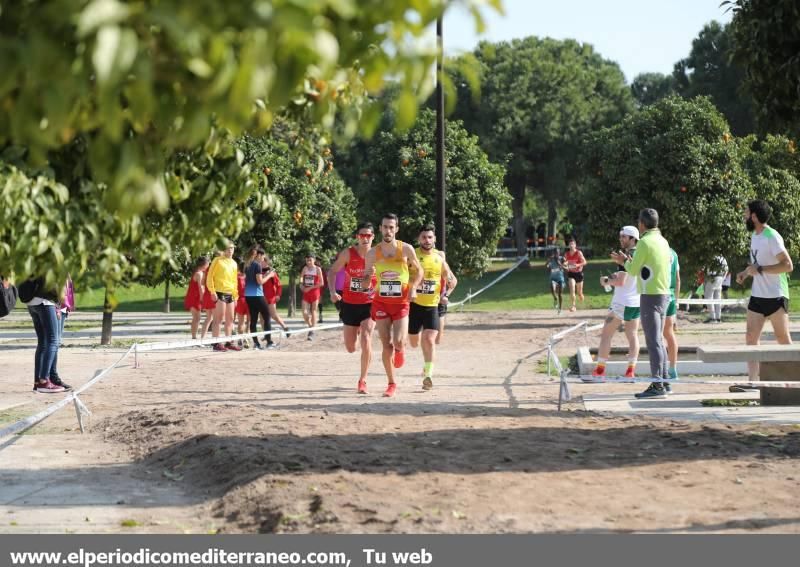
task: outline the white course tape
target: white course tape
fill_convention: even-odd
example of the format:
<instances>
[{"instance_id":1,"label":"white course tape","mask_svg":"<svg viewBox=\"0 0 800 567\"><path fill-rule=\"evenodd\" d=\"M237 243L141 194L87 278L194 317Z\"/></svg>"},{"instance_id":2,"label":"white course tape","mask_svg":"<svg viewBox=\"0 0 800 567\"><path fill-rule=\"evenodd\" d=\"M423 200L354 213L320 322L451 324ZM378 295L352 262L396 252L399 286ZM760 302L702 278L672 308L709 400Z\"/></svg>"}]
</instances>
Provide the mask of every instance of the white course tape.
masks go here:
<instances>
[{"instance_id":1,"label":"white course tape","mask_svg":"<svg viewBox=\"0 0 800 567\"><path fill-rule=\"evenodd\" d=\"M195 346L204 346L262 336L280 334L298 335L312 331L333 329L342 327L343 323L330 324L314 327L306 327L294 329L285 332L281 329L277 329L265 332L265 331L212 338L198 339L186 339L179 341L171 341L152 343L143 343L134 345L137 353L160 350L167 350L183 348Z\"/></svg>"},{"instance_id":2,"label":"white course tape","mask_svg":"<svg viewBox=\"0 0 800 567\"><path fill-rule=\"evenodd\" d=\"M690 299L676 299L677 303L683 305L743 305L748 304L749 298L733 299L708 299L696 298Z\"/></svg>"},{"instance_id":3,"label":"white course tape","mask_svg":"<svg viewBox=\"0 0 800 567\"><path fill-rule=\"evenodd\" d=\"M515 269L528 259L527 257L520 257L517 262L485 286L477 291L469 294L463 300L456 302L449 302L447 306L455 307L462 306L468 301L487 290L508 275Z\"/></svg>"},{"instance_id":4,"label":"white course tape","mask_svg":"<svg viewBox=\"0 0 800 567\"><path fill-rule=\"evenodd\" d=\"M2 438L25 430L35 425L51 415L60 409L71 403L75 404L75 400L79 394L86 390L109 373L121 363L134 349L135 344L119 358L115 363L96 375L88 382L76 390L71 392L61 400L42 411L34 415L30 416L0 430L0 438ZM81 402L77 407L85 407Z\"/></svg>"}]
</instances>

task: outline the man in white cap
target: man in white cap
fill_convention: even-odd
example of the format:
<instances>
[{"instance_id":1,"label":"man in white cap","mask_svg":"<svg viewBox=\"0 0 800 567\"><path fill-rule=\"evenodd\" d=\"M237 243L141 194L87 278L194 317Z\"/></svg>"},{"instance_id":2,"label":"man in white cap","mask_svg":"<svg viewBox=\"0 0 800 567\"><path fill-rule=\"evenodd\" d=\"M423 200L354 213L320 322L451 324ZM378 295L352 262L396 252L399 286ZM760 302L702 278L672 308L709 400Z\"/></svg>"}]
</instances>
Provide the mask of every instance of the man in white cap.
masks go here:
<instances>
[{"instance_id":1,"label":"man in white cap","mask_svg":"<svg viewBox=\"0 0 800 567\"><path fill-rule=\"evenodd\" d=\"M606 375L606 363L610 353L612 337L622 321L629 346L628 355L628 365L625 378L634 378L639 351L638 331L640 314L639 306L640 298L636 283L636 275L626 273L624 266L618 266L618 271L608 276L601 277L601 286L614 288L611 304L602 330L600 343L597 356L597 364L589 381L602 380ZM619 241L623 252L628 258L632 256L639 238L639 230L633 226L623 226L619 234Z\"/></svg>"}]
</instances>

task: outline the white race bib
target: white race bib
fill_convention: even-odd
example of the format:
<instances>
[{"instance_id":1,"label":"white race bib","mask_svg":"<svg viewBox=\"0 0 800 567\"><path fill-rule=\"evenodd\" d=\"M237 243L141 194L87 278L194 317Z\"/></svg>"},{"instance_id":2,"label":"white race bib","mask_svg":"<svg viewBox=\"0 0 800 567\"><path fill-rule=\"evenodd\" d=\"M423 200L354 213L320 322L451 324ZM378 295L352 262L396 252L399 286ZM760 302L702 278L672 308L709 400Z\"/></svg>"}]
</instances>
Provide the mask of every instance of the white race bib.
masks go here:
<instances>
[{"instance_id":1,"label":"white race bib","mask_svg":"<svg viewBox=\"0 0 800 567\"><path fill-rule=\"evenodd\" d=\"M416 290L418 294L429 295L433 295L435 292L437 281L433 280L423 280L420 287Z\"/></svg>"},{"instance_id":2,"label":"white race bib","mask_svg":"<svg viewBox=\"0 0 800 567\"><path fill-rule=\"evenodd\" d=\"M382 297L402 297L402 282L398 280L381 280L379 288L379 295Z\"/></svg>"}]
</instances>

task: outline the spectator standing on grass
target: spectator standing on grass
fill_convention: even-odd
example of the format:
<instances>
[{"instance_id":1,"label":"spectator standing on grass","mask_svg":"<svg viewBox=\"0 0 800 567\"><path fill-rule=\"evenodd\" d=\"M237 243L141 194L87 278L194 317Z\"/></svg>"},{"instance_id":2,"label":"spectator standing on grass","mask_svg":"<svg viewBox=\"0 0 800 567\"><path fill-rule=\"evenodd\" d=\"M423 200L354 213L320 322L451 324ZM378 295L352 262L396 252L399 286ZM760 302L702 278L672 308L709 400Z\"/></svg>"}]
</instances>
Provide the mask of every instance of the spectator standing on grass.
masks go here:
<instances>
[{"instance_id":1,"label":"spectator standing on grass","mask_svg":"<svg viewBox=\"0 0 800 567\"><path fill-rule=\"evenodd\" d=\"M265 276L263 286L264 296L267 303L269 312L271 319L278 323L288 337L288 327L277 311L277 304L280 300L282 293L282 287L279 275L272 265L270 257L265 254L262 264L262 272ZM269 327L271 330L271 322L268 327L268 323L262 317L262 326L265 333Z\"/></svg>"},{"instance_id":2,"label":"spectator standing on grass","mask_svg":"<svg viewBox=\"0 0 800 567\"><path fill-rule=\"evenodd\" d=\"M640 210L638 226L641 237L633 257L629 259L626 255L618 252L612 253L612 260L625 267L627 273L637 277L637 288L640 294L640 318L645 337L649 357L651 378L655 380L645 391L636 394L636 398L664 398L668 392L666 386L662 381L668 377L667 354L663 339L663 333L670 294L670 246L658 228L659 218L657 210L650 208Z\"/></svg>"},{"instance_id":3,"label":"spectator standing on grass","mask_svg":"<svg viewBox=\"0 0 800 567\"><path fill-rule=\"evenodd\" d=\"M745 210L744 218L747 228L751 233L750 264L736 276L737 283L742 284L749 277L753 278L752 291L747 310L746 333L746 345L758 345L766 320L771 322L774 334L779 344L792 344L788 315L789 301L788 275L793 271L793 263L786 250L782 236L774 229L767 224L771 214L771 208L763 199L749 202ZM759 380L759 363L751 361L748 365L749 381Z\"/></svg>"},{"instance_id":4,"label":"spectator standing on grass","mask_svg":"<svg viewBox=\"0 0 800 567\"><path fill-rule=\"evenodd\" d=\"M722 299L722 291L725 275L728 271L728 265L726 260L723 256L719 255L713 259L711 264L705 271L704 298L714 300ZM709 316L704 323L721 323L721 304L717 303L707 304Z\"/></svg>"},{"instance_id":5,"label":"spectator standing on grass","mask_svg":"<svg viewBox=\"0 0 800 567\"><path fill-rule=\"evenodd\" d=\"M220 334L220 329L223 319L225 324L225 337L231 337L233 329L235 304L238 299L238 266L233 257L235 246L230 240L227 246L212 262L209 268L206 286L215 305L214 316L212 326L212 333L214 338L218 338ZM213 349L221 353L227 350L240 351L240 347L229 341L224 345L215 342Z\"/></svg>"},{"instance_id":6,"label":"spectator standing on grass","mask_svg":"<svg viewBox=\"0 0 800 567\"><path fill-rule=\"evenodd\" d=\"M192 339L197 339L201 315L204 309L203 304L205 293L205 282L206 274L209 264L209 259L205 256L199 256L196 261L190 280L186 295L184 299L184 308L190 312L192 317L191 322L191 333ZM207 310L207 324L210 324L210 312Z\"/></svg>"}]
</instances>

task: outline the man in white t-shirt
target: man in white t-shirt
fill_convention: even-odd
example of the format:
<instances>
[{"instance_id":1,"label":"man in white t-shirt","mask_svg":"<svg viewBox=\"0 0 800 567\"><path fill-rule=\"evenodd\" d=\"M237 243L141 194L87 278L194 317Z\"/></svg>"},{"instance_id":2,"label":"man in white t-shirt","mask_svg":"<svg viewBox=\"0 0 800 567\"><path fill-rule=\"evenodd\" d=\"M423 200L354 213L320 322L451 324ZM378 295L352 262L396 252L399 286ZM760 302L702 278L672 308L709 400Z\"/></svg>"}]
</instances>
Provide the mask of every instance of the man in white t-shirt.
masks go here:
<instances>
[{"instance_id":1,"label":"man in white t-shirt","mask_svg":"<svg viewBox=\"0 0 800 567\"><path fill-rule=\"evenodd\" d=\"M636 276L626 272L624 266L618 266L618 271L610 276L601 277L601 286L612 286L614 290L610 307L601 334L600 344L598 348L597 364L592 374L592 378L584 381L602 380L606 375L606 363L610 353L612 337L622 321L629 346L628 355L628 366L625 374L625 378L634 378L639 351L638 331L640 314L640 295L637 289ZM620 245L628 257L632 256L639 238L639 230L633 226L625 226L620 230L619 237Z\"/></svg>"},{"instance_id":2,"label":"man in white t-shirt","mask_svg":"<svg viewBox=\"0 0 800 567\"><path fill-rule=\"evenodd\" d=\"M704 284L704 295L705 299L717 300L722 299L722 291L725 275L728 271L728 265L726 260L723 256L719 255L713 259L710 265L704 272L705 279ZM709 316L705 323L721 323L721 304L717 303L707 305Z\"/></svg>"},{"instance_id":3,"label":"man in white t-shirt","mask_svg":"<svg viewBox=\"0 0 800 567\"><path fill-rule=\"evenodd\" d=\"M750 263L745 270L736 275L736 280L740 285L749 277L753 277L751 296L748 306L746 329L746 345L758 345L766 319L771 322L774 334L779 344L791 344L788 313L789 297L788 274L793 271L793 264L785 247L783 239L778 232L766 224L771 214L770 206L764 200L756 200L749 203L745 211L745 220L748 230L752 232L750 252ZM759 371L758 362L748 362L749 380L758 381Z\"/></svg>"}]
</instances>

